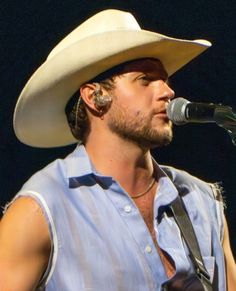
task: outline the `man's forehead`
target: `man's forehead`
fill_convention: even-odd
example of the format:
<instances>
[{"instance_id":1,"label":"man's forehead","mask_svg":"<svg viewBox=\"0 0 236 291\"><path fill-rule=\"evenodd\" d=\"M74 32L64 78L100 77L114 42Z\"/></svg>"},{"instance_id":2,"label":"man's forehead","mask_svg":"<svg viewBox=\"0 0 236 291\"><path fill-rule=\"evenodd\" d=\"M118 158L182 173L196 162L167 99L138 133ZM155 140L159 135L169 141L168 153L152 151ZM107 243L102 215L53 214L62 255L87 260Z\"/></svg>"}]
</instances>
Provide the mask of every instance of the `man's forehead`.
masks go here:
<instances>
[{"instance_id":1,"label":"man's forehead","mask_svg":"<svg viewBox=\"0 0 236 291\"><path fill-rule=\"evenodd\" d=\"M135 60L124 65L123 72L123 73L134 72L161 72L167 74L165 69L163 65L160 60L152 58L144 58L146 59L141 59Z\"/></svg>"},{"instance_id":2,"label":"man's forehead","mask_svg":"<svg viewBox=\"0 0 236 291\"><path fill-rule=\"evenodd\" d=\"M168 75L165 69L160 60L153 58L141 58L143 59L138 59L122 63L100 74L94 78L87 82L88 83L92 83L99 82L119 76L123 75L127 73L137 72L146 73L157 74L162 77L160 78L167 79L168 79Z\"/></svg>"}]
</instances>

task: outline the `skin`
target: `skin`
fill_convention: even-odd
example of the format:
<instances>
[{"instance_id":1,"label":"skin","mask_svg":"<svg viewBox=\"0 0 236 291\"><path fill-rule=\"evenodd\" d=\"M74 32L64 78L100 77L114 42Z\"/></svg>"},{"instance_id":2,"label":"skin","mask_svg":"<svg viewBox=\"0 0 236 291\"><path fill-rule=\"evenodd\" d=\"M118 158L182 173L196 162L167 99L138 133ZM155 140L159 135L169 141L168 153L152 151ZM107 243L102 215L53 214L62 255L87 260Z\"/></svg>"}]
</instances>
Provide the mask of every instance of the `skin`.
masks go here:
<instances>
[{"instance_id":1,"label":"skin","mask_svg":"<svg viewBox=\"0 0 236 291\"><path fill-rule=\"evenodd\" d=\"M167 84L167 74L159 60L148 60L140 60L128 65L125 69L123 74L115 78L115 88L108 92L103 89L103 94L111 94L113 99L111 106L102 116L95 114L98 110L94 103L94 96L95 84L86 84L81 87L80 93L86 105L90 123L90 129L85 146L90 157L97 170L105 175L113 176L131 196L141 192L145 190L153 177L153 166L150 149L154 147L159 147L172 141L172 125L166 115L165 109L167 104L174 96L174 92ZM37 203L32 198L19 198L9 207L0 224L0 291L29 291L35 289L47 266L51 245L48 227L42 212ZM235 275L236 269L229 242L228 228L225 220L225 230L223 244L227 268L228 290L232 291L236 283ZM151 190L154 194L158 185L158 179ZM142 200L136 205L142 210ZM147 224L149 218L144 218Z\"/></svg>"}]
</instances>

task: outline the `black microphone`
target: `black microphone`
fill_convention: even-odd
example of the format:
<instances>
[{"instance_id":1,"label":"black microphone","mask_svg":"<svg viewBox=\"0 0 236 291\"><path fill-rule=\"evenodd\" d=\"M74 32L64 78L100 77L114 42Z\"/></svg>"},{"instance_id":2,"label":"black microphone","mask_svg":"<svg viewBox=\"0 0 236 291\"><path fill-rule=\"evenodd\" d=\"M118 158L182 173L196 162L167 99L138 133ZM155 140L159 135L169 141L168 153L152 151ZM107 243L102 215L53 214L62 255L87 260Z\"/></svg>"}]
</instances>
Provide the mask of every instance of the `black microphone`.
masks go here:
<instances>
[{"instance_id":1,"label":"black microphone","mask_svg":"<svg viewBox=\"0 0 236 291\"><path fill-rule=\"evenodd\" d=\"M236 127L236 114L233 112L232 107L219 104L207 103L200 103L190 102L182 97L178 97L170 102L167 107L167 116L174 124L178 125L182 125L188 123L207 123L214 122L223 127Z\"/></svg>"}]
</instances>

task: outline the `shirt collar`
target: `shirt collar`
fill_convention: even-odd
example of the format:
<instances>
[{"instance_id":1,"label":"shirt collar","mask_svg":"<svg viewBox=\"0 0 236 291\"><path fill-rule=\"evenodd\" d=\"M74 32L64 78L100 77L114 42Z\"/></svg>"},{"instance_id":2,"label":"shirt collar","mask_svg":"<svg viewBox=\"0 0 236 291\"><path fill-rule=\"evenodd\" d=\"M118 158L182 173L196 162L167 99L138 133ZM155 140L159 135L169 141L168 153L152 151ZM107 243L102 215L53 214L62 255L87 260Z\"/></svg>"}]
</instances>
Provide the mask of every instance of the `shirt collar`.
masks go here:
<instances>
[{"instance_id":1,"label":"shirt collar","mask_svg":"<svg viewBox=\"0 0 236 291\"><path fill-rule=\"evenodd\" d=\"M96 170L90 159L84 146L82 145L77 145L76 149L63 161L65 161L66 169L66 178L68 178L70 188L76 188L81 185L85 185L90 186L94 184L95 182L100 185L104 188L108 188L112 183L112 177L102 175L96 171Z\"/></svg>"},{"instance_id":2,"label":"shirt collar","mask_svg":"<svg viewBox=\"0 0 236 291\"><path fill-rule=\"evenodd\" d=\"M73 178L77 178L89 175L94 175L101 179L105 178L107 181L107 178L111 179L111 177L104 176L98 173L95 168L90 159L84 146L85 145L78 144L74 151L65 159L66 171L66 175L68 179ZM160 186L159 184L158 203L158 207L170 204L177 196L178 192L175 186L172 181L165 172L162 167L158 165L153 158L153 163L155 168L158 169L156 173L159 173L159 180Z\"/></svg>"},{"instance_id":3,"label":"shirt collar","mask_svg":"<svg viewBox=\"0 0 236 291\"><path fill-rule=\"evenodd\" d=\"M96 172L95 168L90 160L85 148L83 145L77 145L77 146L73 152L69 155L67 157L64 161L65 161L66 170L66 174L67 178L78 177L79 177L92 174L96 174Z\"/></svg>"}]
</instances>

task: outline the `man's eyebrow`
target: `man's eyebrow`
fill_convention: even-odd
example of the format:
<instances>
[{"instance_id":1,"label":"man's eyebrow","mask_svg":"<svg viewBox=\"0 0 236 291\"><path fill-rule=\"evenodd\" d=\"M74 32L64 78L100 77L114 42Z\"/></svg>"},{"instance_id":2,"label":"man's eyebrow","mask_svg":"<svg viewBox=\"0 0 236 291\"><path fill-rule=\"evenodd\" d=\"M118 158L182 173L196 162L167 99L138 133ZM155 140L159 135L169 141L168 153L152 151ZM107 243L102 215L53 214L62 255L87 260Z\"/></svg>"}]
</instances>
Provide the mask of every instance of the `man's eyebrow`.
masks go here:
<instances>
[{"instance_id":1,"label":"man's eyebrow","mask_svg":"<svg viewBox=\"0 0 236 291\"><path fill-rule=\"evenodd\" d=\"M149 74L155 76L156 72L157 73L156 77L157 75L159 79L163 79L165 82L169 82L169 77L167 73L168 72L162 71L162 72L154 70L155 71L146 72L144 73Z\"/></svg>"}]
</instances>

